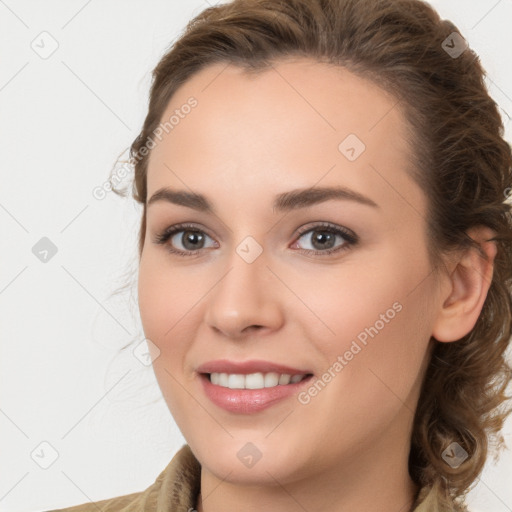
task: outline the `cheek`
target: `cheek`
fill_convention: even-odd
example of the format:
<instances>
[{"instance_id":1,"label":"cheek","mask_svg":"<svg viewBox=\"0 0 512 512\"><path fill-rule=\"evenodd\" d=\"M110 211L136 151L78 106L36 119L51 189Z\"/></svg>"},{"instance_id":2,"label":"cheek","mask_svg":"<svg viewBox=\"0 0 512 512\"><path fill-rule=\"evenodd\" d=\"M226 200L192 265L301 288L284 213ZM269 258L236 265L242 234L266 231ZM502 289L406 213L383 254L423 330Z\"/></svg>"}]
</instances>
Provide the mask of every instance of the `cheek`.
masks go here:
<instances>
[{"instance_id":1,"label":"cheek","mask_svg":"<svg viewBox=\"0 0 512 512\"><path fill-rule=\"evenodd\" d=\"M145 335L157 348L158 357L153 359L153 369L165 399L173 413L188 409L186 400L188 396L184 391L182 385L188 387L189 381L193 377L186 359L202 321L205 296L214 283L214 276L204 276L191 270L181 271L171 268L165 256L155 251L148 251L142 256L139 267L138 289L140 317ZM179 401L184 397L185 401L180 405Z\"/></svg>"},{"instance_id":2,"label":"cheek","mask_svg":"<svg viewBox=\"0 0 512 512\"><path fill-rule=\"evenodd\" d=\"M395 315L389 314L388 323L377 323L375 314L388 310L369 304L363 312L354 309L354 315L339 316L335 328L337 333L336 342L317 347L322 353L325 364L324 370L300 398L300 416L303 427L302 432L316 432L310 442L322 451L322 439L329 439L329 450L333 453L354 450L359 446L372 443L386 432L394 431L399 438L406 438L408 423L414 416L422 378L429 336L416 324L421 301L410 298L400 301L402 309L393 309ZM345 327L356 335L344 335Z\"/></svg>"},{"instance_id":3,"label":"cheek","mask_svg":"<svg viewBox=\"0 0 512 512\"><path fill-rule=\"evenodd\" d=\"M167 286L164 277L158 270L157 266L151 264L147 257L143 257L139 267L138 290L138 298L140 315L145 334L151 341L161 348L161 338L166 329L172 326L172 318L166 314L171 312L175 309L169 306L172 299L172 293L169 293L171 289Z\"/></svg>"},{"instance_id":4,"label":"cheek","mask_svg":"<svg viewBox=\"0 0 512 512\"><path fill-rule=\"evenodd\" d=\"M325 291L322 306L318 295L318 307L322 310L325 320L336 334L332 339L352 340L357 338L364 344L364 340L389 338L394 343L407 343L411 336L425 335L424 329L420 334L420 329L411 329L411 321L417 325L418 320L425 320L429 314L426 300L434 291L429 278L431 267L419 227L407 230L403 227L404 232L409 234L398 237L389 234L379 245L378 250L370 249L354 253L354 258L347 258L346 263L339 268L339 276L324 280L318 287ZM329 345L334 349L335 342Z\"/></svg>"},{"instance_id":5,"label":"cheek","mask_svg":"<svg viewBox=\"0 0 512 512\"><path fill-rule=\"evenodd\" d=\"M320 351L326 354L337 355L350 348L351 341L357 339L364 345L364 341L391 331L390 327L400 325L408 315L410 310L420 306L414 304L415 295L410 293L420 279L421 270L401 265L398 259L390 258L380 258L366 261L362 258L336 268L293 275L294 290L299 298L307 305L308 312L301 303L294 308L302 307L304 327L308 329L308 339L315 343Z\"/></svg>"},{"instance_id":6,"label":"cheek","mask_svg":"<svg viewBox=\"0 0 512 512\"><path fill-rule=\"evenodd\" d=\"M181 395L177 379L183 383L182 371L187 349L187 341L191 334L191 327L190 322L194 312L190 311L191 305L198 301L196 297L190 298L191 290L181 282L178 274L164 270L161 261L157 261L149 255L142 258L139 269L138 290L140 316L145 337L155 346L153 350L158 356L153 358L153 370L165 400L172 413L179 412L186 404L179 404Z\"/></svg>"},{"instance_id":7,"label":"cheek","mask_svg":"<svg viewBox=\"0 0 512 512\"><path fill-rule=\"evenodd\" d=\"M149 250L141 259L139 268L138 287L139 309L142 323L146 337L152 340L162 350L167 339L176 338L175 333L179 329L181 321L187 314L191 307L198 299L199 292L196 285L187 282L179 272L172 272L159 255L150 254Z\"/></svg>"},{"instance_id":8,"label":"cheek","mask_svg":"<svg viewBox=\"0 0 512 512\"><path fill-rule=\"evenodd\" d=\"M426 278L429 274L428 258L412 258L395 246L392 250L382 252L379 259L361 257L352 263L347 258L347 265L340 267L335 275L319 274L297 277L296 289L316 316L308 313L302 324L303 330L321 357L326 372L336 375L326 387L331 389L325 395L326 400L330 394L332 399L346 401L346 406L355 401L380 408L386 399L395 399L393 393L406 400L422 368L432 328L432 309L427 300L435 292L432 278ZM315 292L307 294L311 287L312 279L315 284ZM325 404L324 410L334 410Z\"/></svg>"},{"instance_id":9,"label":"cheek","mask_svg":"<svg viewBox=\"0 0 512 512\"><path fill-rule=\"evenodd\" d=\"M145 336L157 347L158 356L153 361L153 370L165 401L178 426L185 432L190 431L189 421L194 421L195 410L190 408L190 396L183 391L183 385L188 387L186 382L187 376L182 372L187 349L187 342L190 338L193 328L192 324L194 312L191 308L198 300L199 291L186 283L179 273L165 270L166 266L162 259L148 252L141 258L139 269L138 290L140 315Z\"/></svg>"}]
</instances>

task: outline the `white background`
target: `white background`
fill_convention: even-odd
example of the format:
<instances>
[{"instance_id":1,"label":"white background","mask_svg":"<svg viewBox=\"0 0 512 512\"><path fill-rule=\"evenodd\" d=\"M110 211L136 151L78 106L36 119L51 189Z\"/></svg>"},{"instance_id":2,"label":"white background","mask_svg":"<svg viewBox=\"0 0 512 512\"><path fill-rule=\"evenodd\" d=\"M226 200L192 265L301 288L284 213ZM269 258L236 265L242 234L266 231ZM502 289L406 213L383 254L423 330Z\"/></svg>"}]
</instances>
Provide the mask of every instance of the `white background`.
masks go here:
<instances>
[{"instance_id":1,"label":"white background","mask_svg":"<svg viewBox=\"0 0 512 512\"><path fill-rule=\"evenodd\" d=\"M47 510L141 491L152 483L184 441L160 395L151 367L143 366L129 350L117 355L119 348L135 339L143 340L136 302L136 250L140 209L130 198L124 200L109 192L102 201L92 196L92 189L105 183L116 158L129 146L141 128L146 111L151 69L190 19L209 5L205 0L46 1L0 0L0 129L1 153L0 222L1 236L0 293L1 328L0 389L1 462L0 467L0 510L14 512ZM509 142L511 138L512 94L512 0L437 0L432 3L444 17L452 20L477 52L489 74L489 90L503 110ZM506 450L495 467L490 459L480 481L468 499L473 511L503 512L512 510L512 456ZM30 46L46 30L58 44L57 51L44 60ZM48 237L59 251L45 264L35 257L31 249L42 237ZM42 443L49 442L59 456L48 469L42 469L30 455L44 463L53 451ZM112 294L129 279L133 285L131 293ZM511 446L512 423L509 419L504 435Z\"/></svg>"}]
</instances>

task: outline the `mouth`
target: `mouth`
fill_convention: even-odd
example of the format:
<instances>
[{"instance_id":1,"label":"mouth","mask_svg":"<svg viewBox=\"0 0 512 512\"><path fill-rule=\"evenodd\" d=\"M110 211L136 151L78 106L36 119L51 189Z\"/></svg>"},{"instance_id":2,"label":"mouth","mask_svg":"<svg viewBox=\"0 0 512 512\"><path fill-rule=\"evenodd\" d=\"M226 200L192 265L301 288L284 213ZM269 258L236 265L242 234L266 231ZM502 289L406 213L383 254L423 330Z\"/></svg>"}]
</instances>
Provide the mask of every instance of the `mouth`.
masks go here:
<instances>
[{"instance_id":1,"label":"mouth","mask_svg":"<svg viewBox=\"0 0 512 512\"><path fill-rule=\"evenodd\" d=\"M310 383L314 375L310 373L298 374L282 374L275 372L257 372L249 374L233 374L225 372L199 373L204 395L215 405L228 412L247 415L257 413L292 399L306 386Z\"/></svg>"},{"instance_id":2,"label":"mouth","mask_svg":"<svg viewBox=\"0 0 512 512\"><path fill-rule=\"evenodd\" d=\"M283 401L290 399L311 381L313 374L308 368L293 367L275 362L262 360L254 360L236 361L224 359L206 362L196 368L205 395L215 405L229 412L248 414L256 413Z\"/></svg>"},{"instance_id":3,"label":"mouth","mask_svg":"<svg viewBox=\"0 0 512 512\"><path fill-rule=\"evenodd\" d=\"M274 388L278 386L287 386L298 383L314 375L310 373L298 374L292 374L272 372L262 373L264 372L258 372L247 374L216 372L202 374L213 384L224 388L235 389L260 390L267 388Z\"/></svg>"}]
</instances>

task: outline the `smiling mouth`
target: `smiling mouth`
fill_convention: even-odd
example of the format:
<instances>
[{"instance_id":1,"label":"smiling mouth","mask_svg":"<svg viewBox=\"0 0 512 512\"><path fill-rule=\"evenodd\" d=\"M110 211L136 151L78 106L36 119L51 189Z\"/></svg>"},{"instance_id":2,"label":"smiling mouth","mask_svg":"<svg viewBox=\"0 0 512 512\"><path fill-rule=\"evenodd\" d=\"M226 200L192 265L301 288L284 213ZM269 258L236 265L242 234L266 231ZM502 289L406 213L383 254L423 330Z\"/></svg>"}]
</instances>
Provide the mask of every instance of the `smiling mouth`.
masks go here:
<instances>
[{"instance_id":1,"label":"smiling mouth","mask_svg":"<svg viewBox=\"0 0 512 512\"><path fill-rule=\"evenodd\" d=\"M212 384L222 387L232 389L240 389L257 390L267 388L273 388L279 386L285 386L298 383L312 376L312 373L302 374L290 374L271 372L265 373L259 372L248 374L225 373L215 372L204 374Z\"/></svg>"}]
</instances>

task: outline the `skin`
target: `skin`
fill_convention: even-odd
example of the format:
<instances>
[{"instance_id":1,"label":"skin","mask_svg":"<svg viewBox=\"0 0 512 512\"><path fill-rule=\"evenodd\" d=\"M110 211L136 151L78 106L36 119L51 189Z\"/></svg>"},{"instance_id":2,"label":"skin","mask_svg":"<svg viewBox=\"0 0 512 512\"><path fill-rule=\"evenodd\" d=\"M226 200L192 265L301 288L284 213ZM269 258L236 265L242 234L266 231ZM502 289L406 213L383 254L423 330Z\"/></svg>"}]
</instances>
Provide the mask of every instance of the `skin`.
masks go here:
<instances>
[{"instance_id":1,"label":"skin","mask_svg":"<svg viewBox=\"0 0 512 512\"><path fill-rule=\"evenodd\" d=\"M410 177L409 131L395 99L375 85L345 70L302 58L277 62L272 68L249 78L237 67L220 63L203 69L179 88L162 118L166 120L193 95L199 104L152 149L148 170L148 199L162 186L205 194L215 207L215 215L159 200L147 207L147 230L139 268L139 305L145 336L155 344L153 367L167 405L201 465L201 497L196 507L199 511L254 510L280 511L337 510L395 512L409 510L417 490L408 473L407 465L413 416L433 337L446 343L461 338L475 325L489 287L495 245L483 241L491 235L484 227L471 232L490 257L487 261L474 251L446 256L446 270L434 274L427 250L425 194ZM216 359L244 360L261 359L309 370L318 378L350 348L352 341L398 301L402 308L306 406L293 396L255 414L236 414L217 407L204 394L196 370L200 364ZM275 194L312 187L344 186L372 200L377 208L346 199L334 199L286 213L271 209ZM203 248L194 256L177 256L153 239L169 226L187 221L206 234ZM325 222L352 230L360 240L353 246L339 235L331 246L345 248L329 255L313 254L316 230L299 235L297 229ZM349 161L337 147L350 134L356 134L367 148L355 161ZM235 250L246 236L252 236L264 251L249 264ZM236 456L247 442L253 443L263 456L249 469ZM173 238L176 249L188 252L181 233Z\"/></svg>"}]
</instances>

